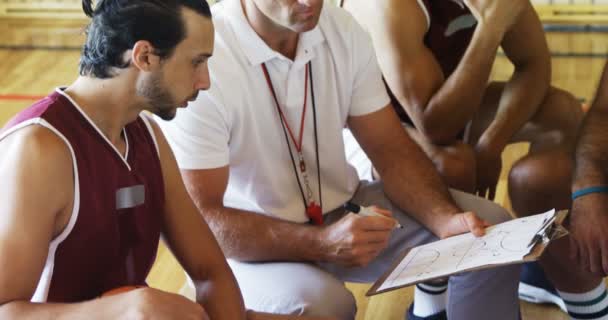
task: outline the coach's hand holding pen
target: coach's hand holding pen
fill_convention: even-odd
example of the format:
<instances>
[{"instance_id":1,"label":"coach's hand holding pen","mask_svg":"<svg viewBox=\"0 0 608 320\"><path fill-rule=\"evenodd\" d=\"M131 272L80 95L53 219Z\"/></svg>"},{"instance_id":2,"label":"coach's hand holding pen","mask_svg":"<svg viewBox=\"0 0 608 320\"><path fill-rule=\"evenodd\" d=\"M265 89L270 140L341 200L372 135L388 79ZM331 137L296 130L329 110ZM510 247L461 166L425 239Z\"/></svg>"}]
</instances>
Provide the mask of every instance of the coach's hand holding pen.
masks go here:
<instances>
[{"instance_id":1,"label":"coach's hand holding pen","mask_svg":"<svg viewBox=\"0 0 608 320\"><path fill-rule=\"evenodd\" d=\"M344 204L344 208L348 211L363 216L375 216L384 217L395 220L396 223L395 228L403 228L403 226L395 219L389 216L390 215L383 214L375 210L382 210L382 209L371 207L363 207L357 204L353 203L349 201Z\"/></svg>"}]
</instances>

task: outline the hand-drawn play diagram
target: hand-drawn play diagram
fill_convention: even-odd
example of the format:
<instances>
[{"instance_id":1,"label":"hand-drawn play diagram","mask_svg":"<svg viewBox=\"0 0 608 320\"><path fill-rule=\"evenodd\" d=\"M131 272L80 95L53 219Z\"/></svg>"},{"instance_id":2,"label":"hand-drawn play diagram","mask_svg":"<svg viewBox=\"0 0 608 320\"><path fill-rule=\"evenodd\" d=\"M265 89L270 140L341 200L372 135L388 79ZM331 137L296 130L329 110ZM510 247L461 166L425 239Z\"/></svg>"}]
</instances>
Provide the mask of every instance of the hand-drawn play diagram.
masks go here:
<instances>
[{"instance_id":1,"label":"hand-drawn play diagram","mask_svg":"<svg viewBox=\"0 0 608 320\"><path fill-rule=\"evenodd\" d=\"M387 278L378 290L415 283L424 280L461 272L482 266L503 264L522 260L531 250L530 242L534 236L547 226L546 222L551 220L555 215L554 210L543 214L513 220L487 228L484 236L477 238L469 233L456 236L432 243L413 248Z\"/></svg>"}]
</instances>

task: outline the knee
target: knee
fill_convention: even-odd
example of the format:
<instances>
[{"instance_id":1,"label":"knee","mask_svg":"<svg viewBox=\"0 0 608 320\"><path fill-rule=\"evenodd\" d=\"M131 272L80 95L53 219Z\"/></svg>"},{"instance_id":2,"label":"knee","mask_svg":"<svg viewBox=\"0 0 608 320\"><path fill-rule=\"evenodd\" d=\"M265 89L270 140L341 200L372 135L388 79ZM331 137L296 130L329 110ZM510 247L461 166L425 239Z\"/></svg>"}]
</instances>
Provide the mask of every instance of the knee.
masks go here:
<instances>
[{"instance_id":1,"label":"knee","mask_svg":"<svg viewBox=\"0 0 608 320\"><path fill-rule=\"evenodd\" d=\"M535 155L530 155L517 161L513 166L509 173L508 188L514 211L520 216L524 216L543 212L550 209L555 208L561 209L569 206L569 199L571 174L573 166L573 162L568 153L556 151Z\"/></svg>"},{"instance_id":2,"label":"knee","mask_svg":"<svg viewBox=\"0 0 608 320\"><path fill-rule=\"evenodd\" d=\"M519 281L519 275L521 269L519 265L509 265L496 268L466 273L450 277L449 295L448 302L448 319L456 318L469 319L519 319L519 302L517 294Z\"/></svg>"},{"instance_id":3,"label":"knee","mask_svg":"<svg viewBox=\"0 0 608 320\"><path fill-rule=\"evenodd\" d=\"M271 263L247 263L229 260L229 264L235 275L243 296L246 307L252 310L270 313L292 315L304 315L325 317L342 320L353 320L356 312L356 304L353 295L346 288L343 282L330 273L315 265L306 263L277 262Z\"/></svg>"},{"instance_id":4,"label":"knee","mask_svg":"<svg viewBox=\"0 0 608 320\"><path fill-rule=\"evenodd\" d=\"M293 314L320 317L327 317L338 320L354 320L356 313L356 302L352 293L340 282L339 284L326 284L316 292L302 292L297 299L300 303L297 303L299 310L294 310Z\"/></svg>"},{"instance_id":5,"label":"knee","mask_svg":"<svg viewBox=\"0 0 608 320\"><path fill-rule=\"evenodd\" d=\"M557 88L551 87L543 102L542 111L553 114L547 118L552 119L553 125L558 131L567 137L575 137L579 126L583 117L582 104L571 93Z\"/></svg>"},{"instance_id":6,"label":"knee","mask_svg":"<svg viewBox=\"0 0 608 320\"><path fill-rule=\"evenodd\" d=\"M458 143L451 146L444 148L433 157L433 161L438 171L445 181L449 186L466 192L473 192L475 185L476 168L475 155L473 148L471 146L464 143Z\"/></svg>"},{"instance_id":7,"label":"knee","mask_svg":"<svg viewBox=\"0 0 608 320\"><path fill-rule=\"evenodd\" d=\"M573 166L573 162L568 153L564 152L548 152L543 154L530 155L519 160L514 164L509 174L509 185L516 190L528 193L532 196L552 192L565 186L569 186L569 183Z\"/></svg>"}]
</instances>

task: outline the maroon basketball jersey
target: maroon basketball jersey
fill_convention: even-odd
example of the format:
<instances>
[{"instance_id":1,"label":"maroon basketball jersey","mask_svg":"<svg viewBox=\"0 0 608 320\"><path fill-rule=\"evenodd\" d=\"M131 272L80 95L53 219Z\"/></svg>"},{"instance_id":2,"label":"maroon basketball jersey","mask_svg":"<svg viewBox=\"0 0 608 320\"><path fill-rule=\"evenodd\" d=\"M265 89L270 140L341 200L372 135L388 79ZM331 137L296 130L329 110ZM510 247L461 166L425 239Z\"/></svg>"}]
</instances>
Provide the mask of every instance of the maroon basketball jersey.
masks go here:
<instances>
[{"instance_id":1,"label":"maroon basketball jersey","mask_svg":"<svg viewBox=\"0 0 608 320\"><path fill-rule=\"evenodd\" d=\"M428 26L427 32L424 38L424 42L440 65L445 77L449 77L456 68L461 60L469 44L475 30L476 20L469 10L461 0L417 0L421 8L424 12L427 18ZM391 93L391 98L394 106L401 119L408 123L412 123L402 107Z\"/></svg>"},{"instance_id":2,"label":"maroon basketball jersey","mask_svg":"<svg viewBox=\"0 0 608 320\"><path fill-rule=\"evenodd\" d=\"M475 18L470 11L461 0L422 0L427 16L429 20L429 27L424 39L425 43L441 66L443 72L446 78L453 72L462 58L469 44L474 32L477 23Z\"/></svg>"},{"instance_id":3,"label":"maroon basketball jersey","mask_svg":"<svg viewBox=\"0 0 608 320\"><path fill-rule=\"evenodd\" d=\"M62 90L58 90L20 113L8 123L0 134L0 139L17 130L29 125L41 125L52 131L64 141L70 150L72 156L74 172L74 205L68 225L50 244L45 267L32 302L76 302L94 298L113 288L130 285L143 285L155 259L160 235L161 214L164 209L164 185L156 142L147 119L141 117L124 127L123 134L127 147L125 155L120 154L88 117Z\"/></svg>"}]
</instances>

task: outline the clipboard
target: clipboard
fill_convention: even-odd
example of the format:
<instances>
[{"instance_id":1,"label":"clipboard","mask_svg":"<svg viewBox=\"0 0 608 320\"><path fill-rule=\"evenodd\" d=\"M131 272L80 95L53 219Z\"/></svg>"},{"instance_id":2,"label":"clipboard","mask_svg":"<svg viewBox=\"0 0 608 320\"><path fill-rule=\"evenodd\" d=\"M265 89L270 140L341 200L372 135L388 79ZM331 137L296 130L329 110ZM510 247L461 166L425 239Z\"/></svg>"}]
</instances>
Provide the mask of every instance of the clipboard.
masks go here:
<instances>
[{"instance_id":1,"label":"clipboard","mask_svg":"<svg viewBox=\"0 0 608 320\"><path fill-rule=\"evenodd\" d=\"M410 248L404 251L395 261L391 266L373 285L366 294L366 296L371 296L413 285L421 282L425 282L444 278L451 275L497 267L507 265L535 261L540 258L551 241L562 237L568 234L568 231L563 227L563 223L568 213L567 209L557 212L553 210L540 215L546 215L550 212L554 212L550 221L544 221L539 230L535 233L530 234L529 244L530 250L523 258L499 263L487 263L460 269L455 271L447 271L433 276L423 277L414 281L407 281L393 285L386 285L390 277L399 271L397 269L412 250L428 245ZM513 224L516 221L528 218L530 217L522 217L524 218L515 219L502 223L493 227L509 223ZM447 240L447 239L434 242L434 244Z\"/></svg>"}]
</instances>

